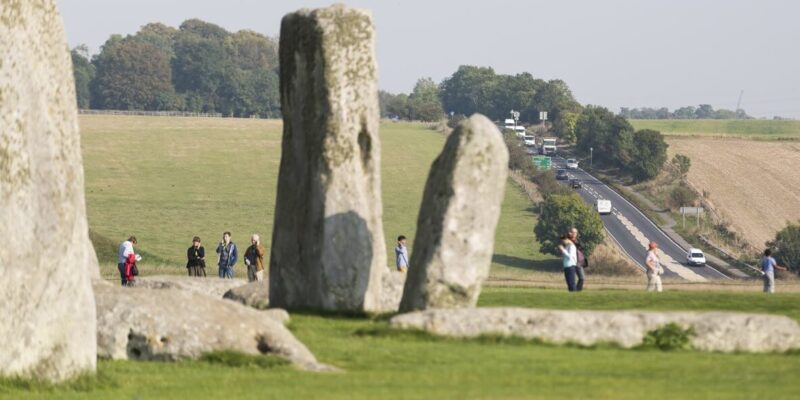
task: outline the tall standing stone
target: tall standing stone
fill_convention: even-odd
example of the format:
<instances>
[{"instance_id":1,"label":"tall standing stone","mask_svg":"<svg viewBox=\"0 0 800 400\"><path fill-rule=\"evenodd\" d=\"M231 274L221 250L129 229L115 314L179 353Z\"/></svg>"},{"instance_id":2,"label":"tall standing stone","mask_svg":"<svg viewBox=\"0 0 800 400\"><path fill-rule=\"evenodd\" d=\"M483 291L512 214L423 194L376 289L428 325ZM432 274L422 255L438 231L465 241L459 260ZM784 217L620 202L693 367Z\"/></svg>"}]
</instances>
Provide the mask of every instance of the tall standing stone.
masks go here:
<instances>
[{"instance_id":1,"label":"tall standing stone","mask_svg":"<svg viewBox=\"0 0 800 400\"><path fill-rule=\"evenodd\" d=\"M372 311L380 309L381 276L386 268L385 244L383 235L379 159L377 72L374 54L374 34L370 15L363 11L335 6L328 8L298 11L283 17L280 36L280 85L284 128L269 276L270 305L274 307L358 311Z\"/></svg>"},{"instance_id":2,"label":"tall standing stone","mask_svg":"<svg viewBox=\"0 0 800 400\"><path fill-rule=\"evenodd\" d=\"M418 218L416 235L400 307L401 312L430 308L475 307L482 283L488 275L493 252L495 232L504 196L508 170L508 152L501 134L492 122L482 115L475 114L458 126L448 138L443 150L433 163L428 177Z\"/></svg>"},{"instance_id":3,"label":"tall standing stone","mask_svg":"<svg viewBox=\"0 0 800 400\"><path fill-rule=\"evenodd\" d=\"M0 0L0 150L0 324L0 375L31 377L59 381L96 368L96 331L95 302L90 279L99 275L96 257L89 239L85 209L83 171L77 117L75 89L70 57L61 22L53 0Z\"/></svg>"}]
</instances>

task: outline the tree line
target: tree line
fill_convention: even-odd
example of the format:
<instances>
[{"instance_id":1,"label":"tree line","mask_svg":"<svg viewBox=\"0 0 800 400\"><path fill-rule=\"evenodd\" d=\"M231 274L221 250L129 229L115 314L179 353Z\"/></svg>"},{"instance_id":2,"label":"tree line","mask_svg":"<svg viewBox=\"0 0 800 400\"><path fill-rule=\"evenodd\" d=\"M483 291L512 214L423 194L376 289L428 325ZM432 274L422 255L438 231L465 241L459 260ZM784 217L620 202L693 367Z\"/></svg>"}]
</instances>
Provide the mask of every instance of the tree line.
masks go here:
<instances>
[{"instance_id":1,"label":"tree line","mask_svg":"<svg viewBox=\"0 0 800 400\"><path fill-rule=\"evenodd\" d=\"M650 108L646 107L638 108L632 108L622 107L619 114L621 116L630 119L753 119L742 109L738 109L734 111L726 109L714 109L710 104L701 104L697 107L691 106L681 107L671 112L668 108L664 107L658 108Z\"/></svg>"},{"instance_id":2,"label":"tree line","mask_svg":"<svg viewBox=\"0 0 800 400\"><path fill-rule=\"evenodd\" d=\"M76 85L77 100L79 108L130 110L159 110L221 113L228 116L245 117L280 117L280 110L277 41L273 38L248 30L232 33L214 24L196 19L190 19L182 23L178 29L159 23L149 23L132 36L112 35L103 45L99 53L90 57L86 46L77 47L71 51Z\"/></svg>"}]
</instances>

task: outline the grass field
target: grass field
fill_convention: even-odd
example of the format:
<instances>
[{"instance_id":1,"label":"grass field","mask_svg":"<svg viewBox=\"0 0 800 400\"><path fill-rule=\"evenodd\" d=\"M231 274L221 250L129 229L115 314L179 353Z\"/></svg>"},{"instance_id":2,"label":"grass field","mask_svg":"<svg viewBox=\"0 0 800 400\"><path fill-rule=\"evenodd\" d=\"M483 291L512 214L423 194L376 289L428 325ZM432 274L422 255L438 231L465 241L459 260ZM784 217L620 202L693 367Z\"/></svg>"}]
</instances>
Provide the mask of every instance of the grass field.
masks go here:
<instances>
[{"instance_id":1,"label":"grass field","mask_svg":"<svg viewBox=\"0 0 800 400\"><path fill-rule=\"evenodd\" d=\"M322 374L301 372L287 366L275 366L270 368L238 367L200 362L158 363L119 362L100 361L98 379L57 389L39 386L29 390L21 383L0 382L0 398L6 399L291 399L310 398L355 399L385 398L389 399L428 398L434 399L537 398L560 399L592 398L599 399L795 399L799 390L800 354L724 354L687 351L625 350L604 346L585 348L539 344L517 340L486 339L465 341L438 339L419 334L387 332L385 319L333 317L294 314L290 328L322 361L346 369L344 373ZM531 306L562 309L727 310L770 312L800 318L800 294L781 293L768 297L755 293L693 292L667 292L655 296L648 293L615 290L583 292L577 295L551 290L487 288L479 303L484 306Z\"/></svg>"},{"instance_id":2,"label":"grass field","mask_svg":"<svg viewBox=\"0 0 800 400\"><path fill-rule=\"evenodd\" d=\"M680 136L736 137L766 140L800 140L800 121L792 120L628 120L637 129L652 129L660 131L665 135Z\"/></svg>"},{"instance_id":3,"label":"grass field","mask_svg":"<svg viewBox=\"0 0 800 400\"><path fill-rule=\"evenodd\" d=\"M242 246L249 245L249 234L258 232L270 249L276 188L280 157L281 121L270 120L98 116L80 116L86 181L87 212L93 241L106 276L114 276L117 244L132 234L136 234L143 256L142 273L184 273L185 251L194 235L202 237L208 253L213 251L223 231L230 230L236 243ZM393 262L394 239L401 234L414 238L418 210L430 165L443 146L445 137L419 125L404 123L386 123L381 126L382 180L384 223L388 262ZM497 232L493 273L511 277L537 270L557 269L558 264L553 257L540 254L532 232L536 220L529 201L521 190L509 183Z\"/></svg>"}]
</instances>

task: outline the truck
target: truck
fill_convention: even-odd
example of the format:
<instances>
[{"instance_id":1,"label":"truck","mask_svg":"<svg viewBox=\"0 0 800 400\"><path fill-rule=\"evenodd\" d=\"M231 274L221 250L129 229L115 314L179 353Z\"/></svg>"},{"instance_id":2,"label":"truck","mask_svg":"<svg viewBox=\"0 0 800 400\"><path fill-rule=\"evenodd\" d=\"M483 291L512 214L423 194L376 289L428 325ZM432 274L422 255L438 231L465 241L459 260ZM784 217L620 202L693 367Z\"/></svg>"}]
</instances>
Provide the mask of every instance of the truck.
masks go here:
<instances>
[{"instance_id":1,"label":"truck","mask_svg":"<svg viewBox=\"0 0 800 400\"><path fill-rule=\"evenodd\" d=\"M516 125L516 123L514 119L505 119L504 124L504 128L507 129L514 130Z\"/></svg>"},{"instance_id":2,"label":"truck","mask_svg":"<svg viewBox=\"0 0 800 400\"><path fill-rule=\"evenodd\" d=\"M552 155L556 154L557 148L556 142L557 138L542 138L541 153L543 155Z\"/></svg>"}]
</instances>

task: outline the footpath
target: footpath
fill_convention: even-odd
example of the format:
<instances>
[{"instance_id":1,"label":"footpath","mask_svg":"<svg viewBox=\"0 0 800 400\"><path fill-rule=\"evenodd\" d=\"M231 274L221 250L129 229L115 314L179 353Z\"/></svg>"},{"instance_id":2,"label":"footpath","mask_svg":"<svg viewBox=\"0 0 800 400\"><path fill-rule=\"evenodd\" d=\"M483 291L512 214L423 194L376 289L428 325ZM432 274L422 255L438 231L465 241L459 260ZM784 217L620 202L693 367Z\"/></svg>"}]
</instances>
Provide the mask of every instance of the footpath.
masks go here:
<instances>
[{"instance_id":1,"label":"footpath","mask_svg":"<svg viewBox=\"0 0 800 400\"><path fill-rule=\"evenodd\" d=\"M673 229L677 223L668 211L660 208L648 198L624 185L615 185L614 189L623 192L624 197L635 198L639 204L642 204L649 208L652 212L656 213L661 221L655 221L661 230L681 247L687 249L697 247L692 245L687 241ZM728 276L739 279L745 279L750 277L747 274L723 260L711 254L705 254L707 262Z\"/></svg>"}]
</instances>

